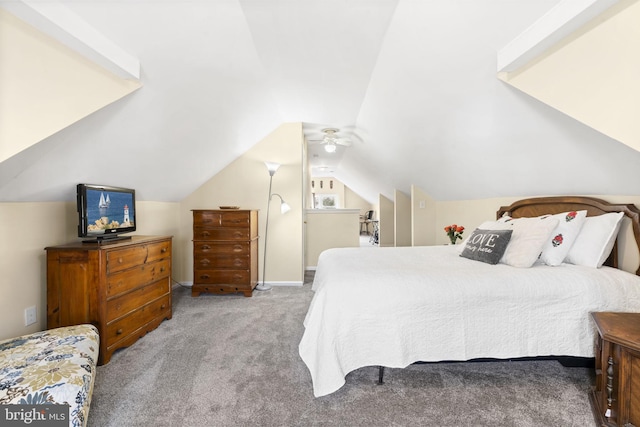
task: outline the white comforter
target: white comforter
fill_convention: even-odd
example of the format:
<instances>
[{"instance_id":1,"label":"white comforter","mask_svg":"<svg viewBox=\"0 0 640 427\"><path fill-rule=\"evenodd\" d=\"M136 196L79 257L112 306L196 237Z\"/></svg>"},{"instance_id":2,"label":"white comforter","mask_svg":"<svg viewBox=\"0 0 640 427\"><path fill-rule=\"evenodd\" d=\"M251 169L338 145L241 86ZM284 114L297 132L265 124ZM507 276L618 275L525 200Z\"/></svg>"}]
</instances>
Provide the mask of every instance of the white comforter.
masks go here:
<instances>
[{"instance_id":1,"label":"white comforter","mask_svg":"<svg viewBox=\"0 0 640 427\"><path fill-rule=\"evenodd\" d=\"M313 285L315 293L304 322L306 328L299 346L300 355L311 372L315 397L331 394L343 385L348 372L364 366L404 367L417 361L467 360L477 358L509 358L548 355L594 357L595 328L588 313L596 311L640 311L640 277L608 267L596 269L565 264L555 267L540 265L521 269L501 264L491 265L462 258L453 246L330 249L320 255Z\"/></svg>"}]
</instances>

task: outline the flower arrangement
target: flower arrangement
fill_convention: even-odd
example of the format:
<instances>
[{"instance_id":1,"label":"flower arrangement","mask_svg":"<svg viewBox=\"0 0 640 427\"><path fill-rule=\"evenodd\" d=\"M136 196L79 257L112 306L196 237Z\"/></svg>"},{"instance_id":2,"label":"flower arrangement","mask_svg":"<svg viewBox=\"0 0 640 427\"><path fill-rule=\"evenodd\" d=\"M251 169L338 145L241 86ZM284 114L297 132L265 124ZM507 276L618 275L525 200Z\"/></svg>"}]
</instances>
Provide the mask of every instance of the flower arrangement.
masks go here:
<instances>
[{"instance_id":1,"label":"flower arrangement","mask_svg":"<svg viewBox=\"0 0 640 427\"><path fill-rule=\"evenodd\" d=\"M451 244L456 244L456 243L458 239L462 239L462 235L465 227L454 224L444 227L444 229L451 242Z\"/></svg>"}]
</instances>

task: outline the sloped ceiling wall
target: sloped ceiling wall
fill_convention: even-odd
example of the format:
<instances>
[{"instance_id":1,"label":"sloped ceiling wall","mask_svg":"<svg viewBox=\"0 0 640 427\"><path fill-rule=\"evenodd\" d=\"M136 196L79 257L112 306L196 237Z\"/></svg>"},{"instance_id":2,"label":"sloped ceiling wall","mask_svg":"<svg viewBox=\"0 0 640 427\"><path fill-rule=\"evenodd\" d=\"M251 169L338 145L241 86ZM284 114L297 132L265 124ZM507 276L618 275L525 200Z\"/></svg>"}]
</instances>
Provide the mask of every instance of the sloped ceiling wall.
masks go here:
<instances>
[{"instance_id":1,"label":"sloped ceiling wall","mask_svg":"<svg viewBox=\"0 0 640 427\"><path fill-rule=\"evenodd\" d=\"M604 134L635 149L640 151L640 54L640 2L635 0L620 2L575 32L543 55L517 71L502 74L501 78L509 84Z\"/></svg>"},{"instance_id":2,"label":"sloped ceiling wall","mask_svg":"<svg viewBox=\"0 0 640 427\"><path fill-rule=\"evenodd\" d=\"M101 0L84 2L60 1L102 34L140 60L143 88L0 163L0 201L71 200L77 182L92 182L136 188L141 200L179 201L285 121L349 127L362 138L347 149L334 176L372 203L416 185L435 200L458 200L541 194L638 194L640 153L543 103L496 78L496 52L554 6L560 0L489 0L459 1L367 0L346 2L335 0L231 0L183 2L163 1L128 2ZM597 82L586 90L590 93L602 90Z\"/></svg>"},{"instance_id":3,"label":"sloped ceiling wall","mask_svg":"<svg viewBox=\"0 0 640 427\"><path fill-rule=\"evenodd\" d=\"M0 9L0 100L0 158L1 162L105 106L131 93L141 86L139 81L119 78L106 70L2 9Z\"/></svg>"}]
</instances>

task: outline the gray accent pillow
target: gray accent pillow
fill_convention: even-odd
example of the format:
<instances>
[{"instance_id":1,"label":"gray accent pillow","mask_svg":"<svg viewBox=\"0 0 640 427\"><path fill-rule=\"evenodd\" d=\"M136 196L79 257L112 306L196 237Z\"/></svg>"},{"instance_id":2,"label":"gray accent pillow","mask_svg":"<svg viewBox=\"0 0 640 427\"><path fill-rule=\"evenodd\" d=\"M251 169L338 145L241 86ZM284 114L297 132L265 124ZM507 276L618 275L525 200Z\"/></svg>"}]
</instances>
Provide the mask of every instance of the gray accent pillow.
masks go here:
<instances>
[{"instance_id":1,"label":"gray accent pillow","mask_svg":"<svg viewBox=\"0 0 640 427\"><path fill-rule=\"evenodd\" d=\"M475 229L466 242L460 256L470 259L483 262L490 264L498 264L503 255L511 238L513 230L491 230Z\"/></svg>"}]
</instances>

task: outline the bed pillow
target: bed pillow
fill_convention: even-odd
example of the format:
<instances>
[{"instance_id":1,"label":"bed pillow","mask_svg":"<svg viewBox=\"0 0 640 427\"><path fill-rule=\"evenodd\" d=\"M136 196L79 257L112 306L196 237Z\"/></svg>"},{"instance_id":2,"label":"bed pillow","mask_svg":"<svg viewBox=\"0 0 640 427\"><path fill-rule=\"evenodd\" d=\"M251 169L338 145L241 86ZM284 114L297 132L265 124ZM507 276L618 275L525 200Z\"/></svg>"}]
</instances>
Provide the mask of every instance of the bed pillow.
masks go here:
<instances>
[{"instance_id":1,"label":"bed pillow","mask_svg":"<svg viewBox=\"0 0 640 427\"><path fill-rule=\"evenodd\" d=\"M509 244L500 262L511 266L525 268L531 267L539 257L545 244L558 224L558 219L548 215L547 216L528 218L517 218L503 217L498 220L495 227L499 229L512 229L513 231Z\"/></svg>"},{"instance_id":2,"label":"bed pillow","mask_svg":"<svg viewBox=\"0 0 640 427\"><path fill-rule=\"evenodd\" d=\"M621 212L616 213L610 213L586 218L582 228L573 245L570 249L564 261L572 264L600 268L606 260L610 254L621 225L621 220L624 214Z\"/></svg>"},{"instance_id":3,"label":"bed pillow","mask_svg":"<svg viewBox=\"0 0 640 427\"><path fill-rule=\"evenodd\" d=\"M558 224L551 234L550 238L546 242L540 256L540 261L545 264L552 266L560 265L564 260L579 234L585 220L587 213L586 209L579 211L572 211L551 215L558 220Z\"/></svg>"},{"instance_id":4,"label":"bed pillow","mask_svg":"<svg viewBox=\"0 0 640 427\"><path fill-rule=\"evenodd\" d=\"M497 229L500 227L496 227L497 221L485 221L476 228L477 229L486 229L488 230L493 229ZM460 254L463 250L471 235L470 235L468 236L462 240L461 244L457 245L456 244L456 248Z\"/></svg>"},{"instance_id":5,"label":"bed pillow","mask_svg":"<svg viewBox=\"0 0 640 427\"><path fill-rule=\"evenodd\" d=\"M513 231L511 230L486 230L477 228L467 240L460 256L473 260L479 261L494 265L498 263L502 257L507 247Z\"/></svg>"}]
</instances>

